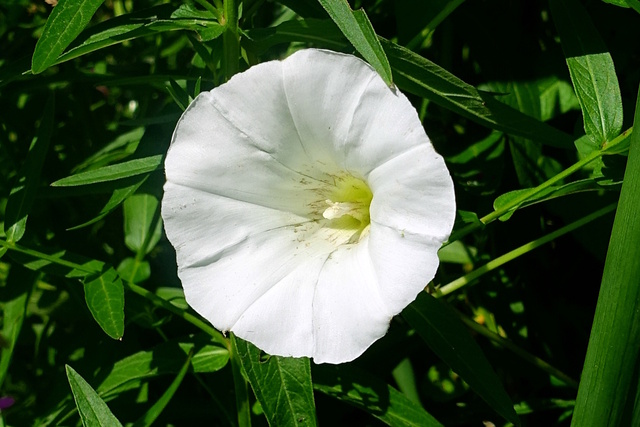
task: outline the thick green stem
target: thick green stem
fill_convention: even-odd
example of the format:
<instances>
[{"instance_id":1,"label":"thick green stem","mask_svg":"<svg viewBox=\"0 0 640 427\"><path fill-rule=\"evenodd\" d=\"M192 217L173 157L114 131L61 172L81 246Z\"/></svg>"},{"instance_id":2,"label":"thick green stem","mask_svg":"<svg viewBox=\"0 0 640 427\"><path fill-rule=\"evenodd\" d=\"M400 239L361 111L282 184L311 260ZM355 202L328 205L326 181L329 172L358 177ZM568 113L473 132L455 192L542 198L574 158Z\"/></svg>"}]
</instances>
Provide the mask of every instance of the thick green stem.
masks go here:
<instances>
[{"instance_id":1,"label":"thick green stem","mask_svg":"<svg viewBox=\"0 0 640 427\"><path fill-rule=\"evenodd\" d=\"M225 0L224 3L223 16L224 24L226 28L223 34L223 68L225 79L229 80L232 76L238 72L239 68L240 46L239 42L238 21L238 5L235 0Z\"/></svg>"}]
</instances>

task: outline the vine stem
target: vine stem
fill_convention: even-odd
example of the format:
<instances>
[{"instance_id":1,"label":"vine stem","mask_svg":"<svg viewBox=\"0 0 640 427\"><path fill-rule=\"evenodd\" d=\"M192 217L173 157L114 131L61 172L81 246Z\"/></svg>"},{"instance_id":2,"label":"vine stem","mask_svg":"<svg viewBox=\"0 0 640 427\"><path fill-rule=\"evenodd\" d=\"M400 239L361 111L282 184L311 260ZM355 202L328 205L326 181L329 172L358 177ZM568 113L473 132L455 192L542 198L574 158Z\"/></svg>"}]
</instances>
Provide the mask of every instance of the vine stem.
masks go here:
<instances>
[{"instance_id":1,"label":"vine stem","mask_svg":"<svg viewBox=\"0 0 640 427\"><path fill-rule=\"evenodd\" d=\"M235 0L225 0L223 7L223 25L225 25L225 30L223 34L223 68L225 79L228 80L239 71L239 62L240 50L238 26L238 6Z\"/></svg>"},{"instance_id":2,"label":"vine stem","mask_svg":"<svg viewBox=\"0 0 640 427\"><path fill-rule=\"evenodd\" d=\"M541 246L554 240L559 237L585 225L594 220L602 216L615 210L617 204L613 203L567 225L557 230L525 244L490 261L486 264L463 276L439 288L435 291L434 296L441 297L451 293L463 287L487 273Z\"/></svg>"},{"instance_id":3,"label":"vine stem","mask_svg":"<svg viewBox=\"0 0 640 427\"><path fill-rule=\"evenodd\" d=\"M630 137L633 128L629 128L600 149L591 152L577 162L538 186L530 189L501 208L490 213L479 219L479 221L472 223L453 233L448 240L443 246L447 245L490 223L506 214L510 211L517 208L523 203L541 193L555 184L571 175L590 163L605 155L615 153L618 146L622 145L623 141Z\"/></svg>"}]
</instances>

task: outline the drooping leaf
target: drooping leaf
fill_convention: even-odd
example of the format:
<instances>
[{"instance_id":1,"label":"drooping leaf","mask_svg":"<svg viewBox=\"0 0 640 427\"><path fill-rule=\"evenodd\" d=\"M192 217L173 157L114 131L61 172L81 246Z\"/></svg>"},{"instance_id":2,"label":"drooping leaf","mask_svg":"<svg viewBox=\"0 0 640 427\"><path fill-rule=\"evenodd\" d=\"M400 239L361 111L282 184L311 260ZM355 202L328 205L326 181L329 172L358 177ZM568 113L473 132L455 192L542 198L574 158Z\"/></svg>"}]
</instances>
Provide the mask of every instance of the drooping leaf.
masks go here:
<instances>
[{"instance_id":1,"label":"drooping leaf","mask_svg":"<svg viewBox=\"0 0 640 427\"><path fill-rule=\"evenodd\" d=\"M81 32L89 22L98 8L105 0L60 0L57 5L52 11L45 25L42 35L36 45L32 60L32 72L36 74L40 73L56 62L57 58L65 49Z\"/></svg>"},{"instance_id":2,"label":"drooping leaf","mask_svg":"<svg viewBox=\"0 0 640 427\"><path fill-rule=\"evenodd\" d=\"M99 221L113 211L137 190L146 180L149 176L142 176L131 184L125 183L124 187L115 188L111 196L105 205L98 214L89 220L81 224L68 228L69 231L86 227Z\"/></svg>"},{"instance_id":3,"label":"drooping leaf","mask_svg":"<svg viewBox=\"0 0 640 427\"><path fill-rule=\"evenodd\" d=\"M513 405L488 361L455 312L443 302L436 299L423 291L415 301L403 311L402 315L437 355L455 372L494 410L503 417L516 425L521 425L518 417L514 410Z\"/></svg>"},{"instance_id":4,"label":"drooping leaf","mask_svg":"<svg viewBox=\"0 0 640 427\"><path fill-rule=\"evenodd\" d=\"M390 426L407 427L430 427L443 426L437 420L428 413L418 404L412 401L403 394L383 381L353 366L333 365L314 365L314 388L319 391L363 410Z\"/></svg>"},{"instance_id":5,"label":"drooping leaf","mask_svg":"<svg viewBox=\"0 0 640 427\"><path fill-rule=\"evenodd\" d=\"M145 193L132 195L124 201L124 221L125 243L128 248L138 254L144 255L150 252L160 239L162 232L162 223L160 219L159 201L155 196Z\"/></svg>"},{"instance_id":6,"label":"drooping leaf","mask_svg":"<svg viewBox=\"0 0 640 427\"><path fill-rule=\"evenodd\" d=\"M271 426L316 426L315 408L309 358L291 358L267 355L253 345L243 340L236 338L236 343L242 366L268 421Z\"/></svg>"},{"instance_id":7,"label":"drooping leaf","mask_svg":"<svg viewBox=\"0 0 640 427\"><path fill-rule=\"evenodd\" d=\"M93 388L72 368L68 365L65 365L67 377L84 427L122 427L122 425L109 409L105 402L101 399Z\"/></svg>"},{"instance_id":8,"label":"drooping leaf","mask_svg":"<svg viewBox=\"0 0 640 427\"><path fill-rule=\"evenodd\" d=\"M590 17L580 2L576 0L551 0L550 5L555 24L561 38L562 46L571 77L583 114L584 127L587 134L600 146L616 137L621 132L623 117L620 90L613 60Z\"/></svg>"},{"instance_id":9,"label":"drooping leaf","mask_svg":"<svg viewBox=\"0 0 640 427\"><path fill-rule=\"evenodd\" d=\"M487 127L540 142L547 145L563 148L571 147L573 143L573 137L540 121L519 112L495 99L493 95L481 92L452 74L423 57L409 50L389 41L380 39L394 72L394 82L403 90L428 99L465 117Z\"/></svg>"},{"instance_id":10,"label":"drooping leaf","mask_svg":"<svg viewBox=\"0 0 640 427\"><path fill-rule=\"evenodd\" d=\"M640 291L640 225L638 219L640 215L640 131L634 131L631 136L630 151L608 249L599 296L585 360L572 423L576 427L599 425L628 425L633 415L633 408L636 403L640 373L637 366L640 361ZM634 129L640 129L640 90L637 97L634 121Z\"/></svg>"},{"instance_id":11,"label":"drooping leaf","mask_svg":"<svg viewBox=\"0 0 640 427\"><path fill-rule=\"evenodd\" d=\"M363 9L353 11L346 0L318 0L345 36L370 65L376 70L387 84L392 88L393 84L392 71L388 60L368 17Z\"/></svg>"},{"instance_id":12,"label":"drooping leaf","mask_svg":"<svg viewBox=\"0 0 640 427\"><path fill-rule=\"evenodd\" d=\"M107 270L98 274L88 276L83 280L86 303L94 318L104 331L113 339L121 339L124 333L124 288L121 280L116 271L112 268L108 268Z\"/></svg>"},{"instance_id":13,"label":"drooping leaf","mask_svg":"<svg viewBox=\"0 0 640 427\"><path fill-rule=\"evenodd\" d=\"M28 215L36 196L36 191L40 183L41 172L48 149L54 122L54 98L52 94L47 100L41 122L36 135L32 142L25 162L16 178L16 182L11 191L7 203L4 226L8 242L17 242L22 238L26 229L26 224Z\"/></svg>"},{"instance_id":14,"label":"drooping leaf","mask_svg":"<svg viewBox=\"0 0 640 427\"><path fill-rule=\"evenodd\" d=\"M159 168L162 163L163 155L155 155L147 157L128 161L113 165L106 166L96 169L69 176L54 182L50 185L55 187L87 185L121 179L152 172Z\"/></svg>"}]
</instances>

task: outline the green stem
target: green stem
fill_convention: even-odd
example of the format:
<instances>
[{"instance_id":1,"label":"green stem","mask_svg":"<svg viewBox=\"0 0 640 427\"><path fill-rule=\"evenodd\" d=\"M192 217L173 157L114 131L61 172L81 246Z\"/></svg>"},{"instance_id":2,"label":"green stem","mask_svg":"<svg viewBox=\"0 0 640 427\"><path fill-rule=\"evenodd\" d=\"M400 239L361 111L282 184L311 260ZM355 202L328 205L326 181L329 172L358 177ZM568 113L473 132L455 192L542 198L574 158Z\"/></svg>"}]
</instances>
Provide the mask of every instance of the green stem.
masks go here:
<instances>
[{"instance_id":1,"label":"green stem","mask_svg":"<svg viewBox=\"0 0 640 427\"><path fill-rule=\"evenodd\" d=\"M219 332L214 328L199 318L177 307L170 302L141 287L130 282L124 282L125 288L130 291L139 295L153 303L155 305L163 308L171 312L175 315L190 323L199 329L211 336L214 341L225 346L228 346L228 340Z\"/></svg>"},{"instance_id":2,"label":"green stem","mask_svg":"<svg viewBox=\"0 0 640 427\"><path fill-rule=\"evenodd\" d=\"M598 151L594 151L590 153L585 157L563 171L536 187L529 190L500 209L494 211L479 219L480 222L470 224L455 232L451 235L449 239L443 246L447 245L494 221L510 211L517 208L523 203L544 191L556 183L566 178L579 170L588 164L607 154L612 154L616 152L616 147L632 135L632 128L630 128L620 134L604 147Z\"/></svg>"},{"instance_id":3,"label":"green stem","mask_svg":"<svg viewBox=\"0 0 640 427\"><path fill-rule=\"evenodd\" d=\"M596 211L555 231L519 247L501 256L490 261L486 264L463 276L447 284L436 290L434 296L439 297L449 294L463 287L477 279L483 275L539 247L554 240L559 237L572 231L614 210L617 205L614 203Z\"/></svg>"},{"instance_id":4,"label":"green stem","mask_svg":"<svg viewBox=\"0 0 640 427\"><path fill-rule=\"evenodd\" d=\"M223 17L224 24L226 28L223 34L223 69L226 80L229 80L232 76L238 72L239 68L240 46L239 42L238 21L238 8L235 0L224 0Z\"/></svg>"},{"instance_id":5,"label":"green stem","mask_svg":"<svg viewBox=\"0 0 640 427\"><path fill-rule=\"evenodd\" d=\"M248 384L242 372L242 368L239 354L237 348L235 337L231 332L229 348L230 359L231 363L233 379L235 388L235 392L238 422L238 427L251 427L251 416L249 399Z\"/></svg>"},{"instance_id":6,"label":"green stem","mask_svg":"<svg viewBox=\"0 0 640 427\"><path fill-rule=\"evenodd\" d=\"M543 360L527 352L513 343L472 320L460 313L459 314L462 320L470 329L509 350L523 359L553 376L561 380L571 387L577 389L578 387L578 382L564 373Z\"/></svg>"}]
</instances>

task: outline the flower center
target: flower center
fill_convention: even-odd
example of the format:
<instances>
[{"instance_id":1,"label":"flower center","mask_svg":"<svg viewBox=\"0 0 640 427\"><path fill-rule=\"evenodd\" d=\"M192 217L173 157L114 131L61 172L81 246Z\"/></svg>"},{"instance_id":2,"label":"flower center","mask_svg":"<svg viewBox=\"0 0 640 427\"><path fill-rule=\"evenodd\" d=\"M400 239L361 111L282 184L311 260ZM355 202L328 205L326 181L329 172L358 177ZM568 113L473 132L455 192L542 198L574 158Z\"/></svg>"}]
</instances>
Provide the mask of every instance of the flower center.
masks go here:
<instances>
[{"instance_id":1,"label":"flower center","mask_svg":"<svg viewBox=\"0 0 640 427\"><path fill-rule=\"evenodd\" d=\"M335 186L328 196L325 202L328 207L324 210L323 217L331 222L333 227L358 231L358 236L370 223L370 215L369 210L373 195L367 184L363 181L350 175L336 177Z\"/></svg>"}]
</instances>

